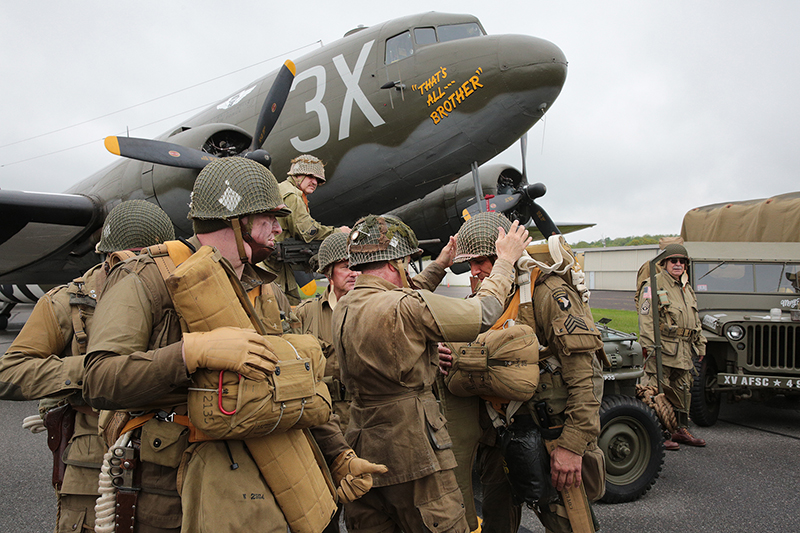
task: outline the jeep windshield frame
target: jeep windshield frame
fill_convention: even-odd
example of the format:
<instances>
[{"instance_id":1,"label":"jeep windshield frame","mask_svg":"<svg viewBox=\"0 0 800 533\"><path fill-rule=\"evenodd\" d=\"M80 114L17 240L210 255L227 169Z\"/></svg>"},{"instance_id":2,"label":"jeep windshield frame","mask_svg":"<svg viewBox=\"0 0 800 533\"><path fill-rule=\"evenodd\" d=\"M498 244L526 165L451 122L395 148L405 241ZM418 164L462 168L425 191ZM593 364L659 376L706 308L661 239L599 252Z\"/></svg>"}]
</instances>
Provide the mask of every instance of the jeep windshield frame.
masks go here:
<instances>
[{"instance_id":1,"label":"jeep windshield frame","mask_svg":"<svg viewBox=\"0 0 800 533\"><path fill-rule=\"evenodd\" d=\"M761 262L739 261L695 261L692 266L696 280L694 286L696 292L760 294L780 294L787 295L800 293L798 286L798 272L800 272L800 262Z\"/></svg>"}]
</instances>

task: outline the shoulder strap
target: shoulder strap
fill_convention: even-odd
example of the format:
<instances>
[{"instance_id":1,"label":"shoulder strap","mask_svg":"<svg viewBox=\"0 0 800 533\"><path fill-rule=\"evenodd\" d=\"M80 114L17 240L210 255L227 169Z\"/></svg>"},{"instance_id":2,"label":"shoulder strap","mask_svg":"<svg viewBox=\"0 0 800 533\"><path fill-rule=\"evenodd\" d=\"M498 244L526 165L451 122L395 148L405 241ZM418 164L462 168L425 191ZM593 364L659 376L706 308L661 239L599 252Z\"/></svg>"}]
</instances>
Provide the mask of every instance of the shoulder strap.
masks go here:
<instances>
[{"instance_id":1,"label":"shoulder strap","mask_svg":"<svg viewBox=\"0 0 800 533\"><path fill-rule=\"evenodd\" d=\"M490 329L495 330L505 329L505 326L509 320L516 320L519 314L520 304L520 295L521 289L518 287L511 301L497 321L495 323Z\"/></svg>"},{"instance_id":2,"label":"shoulder strap","mask_svg":"<svg viewBox=\"0 0 800 533\"><path fill-rule=\"evenodd\" d=\"M120 263L137 255L137 253L130 250L124 250L111 253L107 256L106 261L109 265L108 269L113 268L116 264Z\"/></svg>"},{"instance_id":3,"label":"shoulder strap","mask_svg":"<svg viewBox=\"0 0 800 533\"><path fill-rule=\"evenodd\" d=\"M74 279L72 283L77 289L77 294L70 294L70 307L73 329L73 335L76 342L79 353L74 355L84 355L87 353L88 339L85 329L85 314L79 302L89 299L82 291L83 283L83 277Z\"/></svg>"},{"instance_id":4,"label":"shoulder strap","mask_svg":"<svg viewBox=\"0 0 800 533\"><path fill-rule=\"evenodd\" d=\"M152 246L144 249L141 253L146 253L152 257L162 276L166 280L175 270L178 266L189 258L194 252L188 245L178 240L166 241L165 243Z\"/></svg>"}]
</instances>

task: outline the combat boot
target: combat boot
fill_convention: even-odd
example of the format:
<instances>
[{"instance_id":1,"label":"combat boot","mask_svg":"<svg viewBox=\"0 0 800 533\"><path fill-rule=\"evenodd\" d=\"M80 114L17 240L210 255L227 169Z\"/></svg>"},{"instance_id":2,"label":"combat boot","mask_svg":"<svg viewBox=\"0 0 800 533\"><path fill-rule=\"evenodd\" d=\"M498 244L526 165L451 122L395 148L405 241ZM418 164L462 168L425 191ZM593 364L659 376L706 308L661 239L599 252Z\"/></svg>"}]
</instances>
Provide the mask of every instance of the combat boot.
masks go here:
<instances>
[{"instance_id":1,"label":"combat boot","mask_svg":"<svg viewBox=\"0 0 800 533\"><path fill-rule=\"evenodd\" d=\"M689 432L687 428L682 427L672 434L671 439L673 441L684 444L697 447L704 447L706 444L705 440L695 437Z\"/></svg>"},{"instance_id":2,"label":"combat boot","mask_svg":"<svg viewBox=\"0 0 800 533\"><path fill-rule=\"evenodd\" d=\"M666 439L664 442L664 446L665 450L675 451L679 451L680 447L678 443L670 439Z\"/></svg>"}]
</instances>

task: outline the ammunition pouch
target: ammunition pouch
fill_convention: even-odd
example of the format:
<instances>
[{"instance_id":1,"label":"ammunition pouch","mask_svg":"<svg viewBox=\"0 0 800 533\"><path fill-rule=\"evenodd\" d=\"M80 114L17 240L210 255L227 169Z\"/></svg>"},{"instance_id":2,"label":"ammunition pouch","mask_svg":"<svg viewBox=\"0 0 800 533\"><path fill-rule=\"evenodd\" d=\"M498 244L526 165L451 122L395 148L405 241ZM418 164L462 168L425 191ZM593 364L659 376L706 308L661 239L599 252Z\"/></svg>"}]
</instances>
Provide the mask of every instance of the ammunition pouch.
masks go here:
<instances>
[{"instance_id":1,"label":"ammunition pouch","mask_svg":"<svg viewBox=\"0 0 800 533\"><path fill-rule=\"evenodd\" d=\"M53 454L53 461L52 484L57 490L61 488L66 470L66 466L63 460L64 453L74 433L76 412L70 404L66 404L50 410L44 415L44 424L47 430L48 438L48 446Z\"/></svg>"},{"instance_id":2,"label":"ammunition pouch","mask_svg":"<svg viewBox=\"0 0 800 533\"><path fill-rule=\"evenodd\" d=\"M463 397L468 396L498 397L509 400L526 401L532 397L536 390L539 380L539 344L533 329L526 325L518 324L504 329L490 330L480 335L474 342L464 345L450 346L453 358L451 370L445 378L445 383L452 394Z\"/></svg>"},{"instance_id":3,"label":"ammunition pouch","mask_svg":"<svg viewBox=\"0 0 800 533\"><path fill-rule=\"evenodd\" d=\"M697 331L689 328L683 328L675 326L671 326L661 323L660 328L662 335L675 338L690 339L694 337Z\"/></svg>"}]
</instances>

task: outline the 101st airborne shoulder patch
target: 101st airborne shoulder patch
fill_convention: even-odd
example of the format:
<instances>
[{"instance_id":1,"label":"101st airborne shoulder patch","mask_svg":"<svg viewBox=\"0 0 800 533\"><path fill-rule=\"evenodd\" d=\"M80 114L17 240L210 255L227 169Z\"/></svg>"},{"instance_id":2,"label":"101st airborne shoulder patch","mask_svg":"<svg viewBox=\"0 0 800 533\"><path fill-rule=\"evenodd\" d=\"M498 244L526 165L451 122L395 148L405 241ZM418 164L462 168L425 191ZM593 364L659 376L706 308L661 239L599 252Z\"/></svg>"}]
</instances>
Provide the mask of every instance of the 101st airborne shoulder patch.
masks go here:
<instances>
[{"instance_id":1,"label":"101st airborne shoulder patch","mask_svg":"<svg viewBox=\"0 0 800 533\"><path fill-rule=\"evenodd\" d=\"M568 296L567 291L563 287L559 287L553 291L552 296L562 311L566 311L571 308L571 303Z\"/></svg>"}]
</instances>

